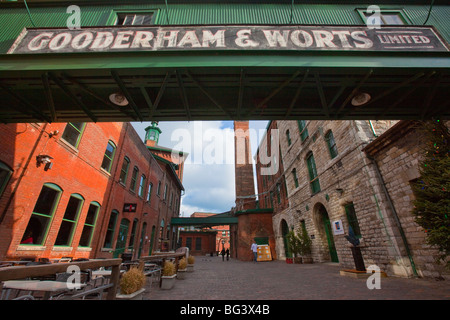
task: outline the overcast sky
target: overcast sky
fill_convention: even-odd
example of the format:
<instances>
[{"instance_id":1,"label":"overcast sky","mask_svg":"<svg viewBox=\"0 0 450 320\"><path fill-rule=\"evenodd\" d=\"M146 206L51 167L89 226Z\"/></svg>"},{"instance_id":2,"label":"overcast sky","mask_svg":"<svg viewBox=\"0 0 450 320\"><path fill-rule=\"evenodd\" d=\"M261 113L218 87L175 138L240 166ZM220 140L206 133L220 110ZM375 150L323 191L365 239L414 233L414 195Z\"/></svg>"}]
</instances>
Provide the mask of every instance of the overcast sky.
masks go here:
<instances>
[{"instance_id":1,"label":"overcast sky","mask_svg":"<svg viewBox=\"0 0 450 320\"><path fill-rule=\"evenodd\" d=\"M190 122L159 122L159 127L162 131L159 140L158 145L183 151L189 153L184 169L183 183L185 190L185 194L182 198L180 212L181 216L189 216L195 212L204 212L221 213L229 210L235 205L234 146L233 121L192 121ZM268 121L250 121L252 157L256 152L258 145ZM148 122L132 122L133 126L143 141L145 133L145 128L151 124Z\"/></svg>"}]
</instances>

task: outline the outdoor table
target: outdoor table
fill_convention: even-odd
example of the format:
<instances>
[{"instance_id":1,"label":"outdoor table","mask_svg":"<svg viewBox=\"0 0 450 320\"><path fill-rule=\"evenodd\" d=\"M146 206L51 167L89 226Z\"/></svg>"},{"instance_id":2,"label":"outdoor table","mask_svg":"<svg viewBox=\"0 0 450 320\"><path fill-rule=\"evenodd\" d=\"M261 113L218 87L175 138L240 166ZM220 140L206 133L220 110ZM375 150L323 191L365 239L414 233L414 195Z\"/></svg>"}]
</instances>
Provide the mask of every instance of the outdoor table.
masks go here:
<instances>
[{"instance_id":1,"label":"outdoor table","mask_svg":"<svg viewBox=\"0 0 450 320\"><path fill-rule=\"evenodd\" d=\"M110 277L112 273L112 271L110 270L94 270L96 271L92 271L92 274L91 272L93 278L104 276L102 277ZM120 273L124 273L126 271L124 270L120 270Z\"/></svg>"},{"instance_id":2,"label":"outdoor table","mask_svg":"<svg viewBox=\"0 0 450 320\"><path fill-rule=\"evenodd\" d=\"M66 291L72 290L66 282L52 281L27 280L26 280L10 280L4 282L3 289L14 289L28 291L37 291L44 292L43 300L47 300L51 298L51 293ZM79 284L70 283L74 286L78 284L80 288L86 286L86 284L79 283Z\"/></svg>"}]
</instances>

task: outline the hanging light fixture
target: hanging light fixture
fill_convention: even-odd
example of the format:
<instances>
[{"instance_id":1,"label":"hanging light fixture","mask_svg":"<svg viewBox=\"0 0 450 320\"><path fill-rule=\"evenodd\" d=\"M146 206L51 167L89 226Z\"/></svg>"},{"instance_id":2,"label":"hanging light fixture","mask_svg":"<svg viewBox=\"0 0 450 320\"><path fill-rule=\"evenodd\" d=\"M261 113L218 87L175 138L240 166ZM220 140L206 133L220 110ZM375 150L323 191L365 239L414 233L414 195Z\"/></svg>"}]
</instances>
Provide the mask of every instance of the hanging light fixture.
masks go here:
<instances>
[{"instance_id":1,"label":"hanging light fixture","mask_svg":"<svg viewBox=\"0 0 450 320\"><path fill-rule=\"evenodd\" d=\"M371 100L371 96L367 93L359 93L355 95L352 100L351 103L353 106L361 106L367 103Z\"/></svg>"},{"instance_id":2,"label":"hanging light fixture","mask_svg":"<svg viewBox=\"0 0 450 320\"><path fill-rule=\"evenodd\" d=\"M109 100L113 103L119 106L125 106L129 103L125 96L120 92L115 92L117 93L114 93L109 96Z\"/></svg>"}]
</instances>

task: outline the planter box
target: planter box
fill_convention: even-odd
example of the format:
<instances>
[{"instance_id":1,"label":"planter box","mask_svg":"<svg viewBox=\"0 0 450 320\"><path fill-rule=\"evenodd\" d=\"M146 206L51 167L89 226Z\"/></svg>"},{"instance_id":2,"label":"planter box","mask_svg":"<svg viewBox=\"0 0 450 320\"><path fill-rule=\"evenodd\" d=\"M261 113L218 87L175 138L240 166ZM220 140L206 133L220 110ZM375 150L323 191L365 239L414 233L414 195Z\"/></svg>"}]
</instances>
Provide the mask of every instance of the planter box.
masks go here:
<instances>
[{"instance_id":1,"label":"planter box","mask_svg":"<svg viewBox=\"0 0 450 320\"><path fill-rule=\"evenodd\" d=\"M178 269L177 274L177 279L183 280L183 278L184 280L186 275L187 269L187 268L183 269Z\"/></svg>"},{"instance_id":2,"label":"planter box","mask_svg":"<svg viewBox=\"0 0 450 320\"><path fill-rule=\"evenodd\" d=\"M286 258L286 263L290 264L294 263L293 262L292 258Z\"/></svg>"},{"instance_id":3,"label":"planter box","mask_svg":"<svg viewBox=\"0 0 450 320\"><path fill-rule=\"evenodd\" d=\"M303 256L302 259L304 264L309 264L313 263L313 258L310 256Z\"/></svg>"},{"instance_id":4,"label":"planter box","mask_svg":"<svg viewBox=\"0 0 450 320\"><path fill-rule=\"evenodd\" d=\"M174 285L176 280L177 274L170 276L161 276L161 289L166 290L172 289Z\"/></svg>"},{"instance_id":5,"label":"planter box","mask_svg":"<svg viewBox=\"0 0 450 320\"><path fill-rule=\"evenodd\" d=\"M188 264L187 267L187 272L193 272L194 270L194 264Z\"/></svg>"},{"instance_id":6,"label":"planter box","mask_svg":"<svg viewBox=\"0 0 450 320\"><path fill-rule=\"evenodd\" d=\"M116 300L142 300L143 298L143 293L145 292L145 288L141 288L141 289L133 293L129 294L117 294L116 296Z\"/></svg>"}]
</instances>

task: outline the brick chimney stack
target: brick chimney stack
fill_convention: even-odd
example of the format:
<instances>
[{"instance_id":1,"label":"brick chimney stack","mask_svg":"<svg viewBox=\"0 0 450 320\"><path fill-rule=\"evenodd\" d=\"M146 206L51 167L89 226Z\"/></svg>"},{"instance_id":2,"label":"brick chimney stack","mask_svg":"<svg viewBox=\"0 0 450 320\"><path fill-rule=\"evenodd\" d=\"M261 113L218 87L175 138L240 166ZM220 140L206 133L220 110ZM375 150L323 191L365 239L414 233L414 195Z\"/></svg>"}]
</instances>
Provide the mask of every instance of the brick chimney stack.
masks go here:
<instances>
[{"instance_id":1,"label":"brick chimney stack","mask_svg":"<svg viewBox=\"0 0 450 320\"><path fill-rule=\"evenodd\" d=\"M234 121L235 145L235 180L236 202L236 210L243 210L255 208L255 196L254 178L250 142L249 121Z\"/></svg>"}]
</instances>

